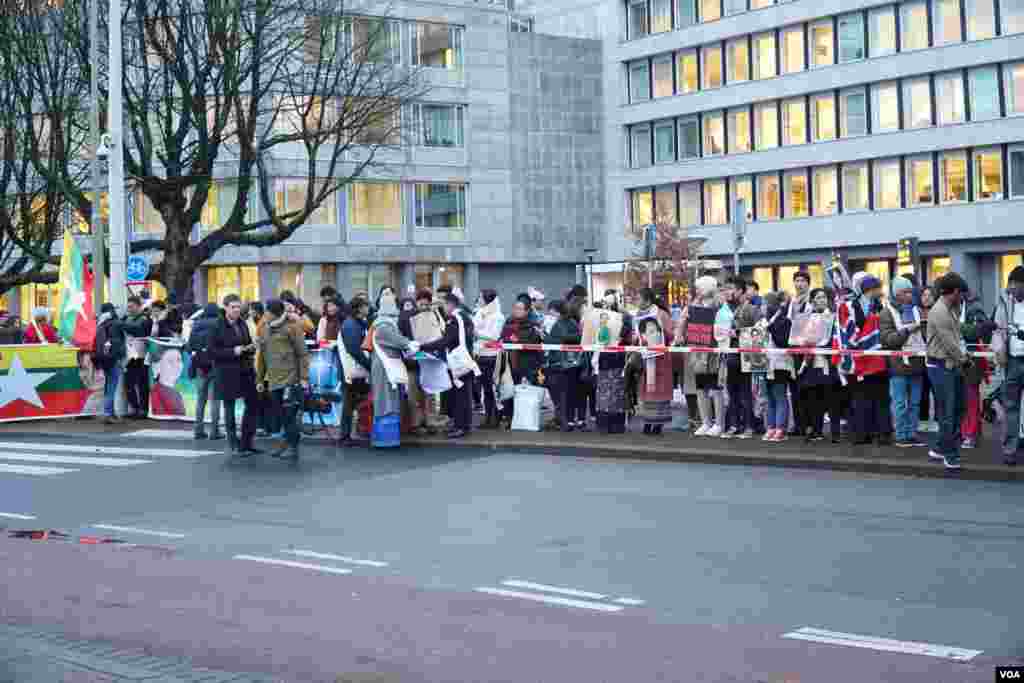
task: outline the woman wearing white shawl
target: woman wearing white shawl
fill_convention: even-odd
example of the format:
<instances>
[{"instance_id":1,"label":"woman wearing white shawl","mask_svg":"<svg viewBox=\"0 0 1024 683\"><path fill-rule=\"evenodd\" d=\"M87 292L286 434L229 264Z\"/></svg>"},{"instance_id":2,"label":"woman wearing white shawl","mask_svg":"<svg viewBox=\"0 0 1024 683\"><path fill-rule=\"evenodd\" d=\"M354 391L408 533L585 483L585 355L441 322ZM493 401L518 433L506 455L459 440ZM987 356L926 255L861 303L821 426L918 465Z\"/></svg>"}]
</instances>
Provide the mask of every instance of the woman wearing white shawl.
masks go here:
<instances>
[{"instance_id":1,"label":"woman wearing white shawl","mask_svg":"<svg viewBox=\"0 0 1024 683\"><path fill-rule=\"evenodd\" d=\"M420 346L415 342L410 340L400 333L398 326L399 311L393 294L386 293L380 298L378 311L373 330L373 348L371 372L371 382L374 405L374 419L388 415L401 414L403 393L408 382L402 357L404 352L415 353Z\"/></svg>"}]
</instances>

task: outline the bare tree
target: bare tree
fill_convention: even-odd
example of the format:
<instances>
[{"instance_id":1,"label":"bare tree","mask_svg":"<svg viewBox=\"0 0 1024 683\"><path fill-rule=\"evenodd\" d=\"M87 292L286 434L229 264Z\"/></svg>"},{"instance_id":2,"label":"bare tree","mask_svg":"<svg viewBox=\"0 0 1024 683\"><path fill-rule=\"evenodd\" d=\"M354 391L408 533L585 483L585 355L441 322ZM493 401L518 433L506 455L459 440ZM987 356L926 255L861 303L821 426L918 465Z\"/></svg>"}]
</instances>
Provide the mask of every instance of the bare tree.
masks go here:
<instances>
[{"instance_id":1,"label":"bare tree","mask_svg":"<svg viewBox=\"0 0 1024 683\"><path fill-rule=\"evenodd\" d=\"M122 17L125 38L123 46L124 157L127 179L140 196L136 196L136 216L151 224L156 216L163 232L133 243L133 251L162 251L163 259L150 274L184 301L196 269L226 245L264 247L284 243L334 194L380 164L380 150L400 147L404 136L400 111L426 93L418 68L402 63L399 34L390 18L361 16L347 12L344 3L325 0L124 0ZM58 13L62 25L19 38L28 52L63 39L78 57L79 71L70 77L87 93L89 44L84 11L87 0L66 0ZM67 171L53 169L46 174L78 203L91 204L80 184L71 188ZM285 193L274 184L282 174L298 178L305 191ZM100 64L101 96L108 99L106 64ZM30 63L21 66L38 73L39 67Z\"/></svg>"},{"instance_id":2,"label":"bare tree","mask_svg":"<svg viewBox=\"0 0 1024 683\"><path fill-rule=\"evenodd\" d=\"M695 256L695 248L687 227L679 225L676 219L668 212L658 211L651 226L653 233L649 241L647 235L641 233L634 249L634 259L626 263L624 288L628 296L635 297L639 289L648 286L648 282L652 282L656 291L665 291L673 299L683 296L688 290L694 272L692 260Z\"/></svg>"}]
</instances>

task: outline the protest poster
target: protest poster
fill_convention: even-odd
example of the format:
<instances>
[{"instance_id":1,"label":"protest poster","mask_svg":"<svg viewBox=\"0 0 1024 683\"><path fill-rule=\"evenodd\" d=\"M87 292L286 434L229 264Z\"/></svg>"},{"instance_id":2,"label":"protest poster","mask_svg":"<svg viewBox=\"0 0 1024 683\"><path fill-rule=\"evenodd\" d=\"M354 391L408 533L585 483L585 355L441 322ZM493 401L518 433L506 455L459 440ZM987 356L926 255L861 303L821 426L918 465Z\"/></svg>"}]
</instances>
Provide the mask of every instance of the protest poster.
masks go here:
<instances>
[{"instance_id":1,"label":"protest poster","mask_svg":"<svg viewBox=\"0 0 1024 683\"><path fill-rule=\"evenodd\" d=\"M793 316L789 340L789 346L802 348L826 346L830 344L832 336L834 317L831 313L801 313Z\"/></svg>"},{"instance_id":2,"label":"protest poster","mask_svg":"<svg viewBox=\"0 0 1024 683\"><path fill-rule=\"evenodd\" d=\"M150 338L147 345L147 355L149 362L150 385L149 416L155 419L186 420L194 420L197 394L195 383L190 376L191 354L185 351L181 342L177 340Z\"/></svg>"},{"instance_id":3,"label":"protest poster","mask_svg":"<svg viewBox=\"0 0 1024 683\"><path fill-rule=\"evenodd\" d=\"M586 312L583 321L581 344L585 346L590 345L597 345L602 346L617 345L620 339L623 325L623 315L613 310L589 308Z\"/></svg>"},{"instance_id":4,"label":"protest poster","mask_svg":"<svg viewBox=\"0 0 1024 683\"><path fill-rule=\"evenodd\" d=\"M741 348L761 349L765 347L767 340L767 329L762 323L749 328L744 328L739 331L739 343ZM768 366L768 358L766 353L747 353L740 353L741 359L741 371L746 373L767 371Z\"/></svg>"},{"instance_id":5,"label":"protest poster","mask_svg":"<svg viewBox=\"0 0 1024 683\"><path fill-rule=\"evenodd\" d=\"M715 345L714 336L714 327L716 312L714 308L698 306L690 306L686 324L685 345L699 347L711 347Z\"/></svg>"},{"instance_id":6,"label":"protest poster","mask_svg":"<svg viewBox=\"0 0 1024 683\"><path fill-rule=\"evenodd\" d=\"M97 414L102 407L103 373L93 367L91 354L80 352L74 347L52 344L0 346L0 422L34 419L72 417Z\"/></svg>"}]
</instances>

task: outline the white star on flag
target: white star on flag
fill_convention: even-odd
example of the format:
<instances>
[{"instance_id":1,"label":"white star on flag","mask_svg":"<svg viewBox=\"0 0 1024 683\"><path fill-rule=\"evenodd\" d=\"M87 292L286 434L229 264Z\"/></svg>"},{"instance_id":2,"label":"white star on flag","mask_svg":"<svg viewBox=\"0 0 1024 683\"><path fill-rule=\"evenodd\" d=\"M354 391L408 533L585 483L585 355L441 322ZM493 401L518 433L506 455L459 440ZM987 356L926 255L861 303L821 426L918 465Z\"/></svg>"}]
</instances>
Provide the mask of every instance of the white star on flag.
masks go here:
<instances>
[{"instance_id":1,"label":"white star on flag","mask_svg":"<svg viewBox=\"0 0 1024 683\"><path fill-rule=\"evenodd\" d=\"M84 307L86 302L86 292L79 290L67 293L67 302L64 307L64 311L67 312L76 311L78 316L85 317Z\"/></svg>"},{"instance_id":2,"label":"white star on flag","mask_svg":"<svg viewBox=\"0 0 1024 683\"><path fill-rule=\"evenodd\" d=\"M0 409L19 399L31 404L39 408L43 408L44 404L37 391L37 387L53 377L57 373L28 373L25 369L19 355L15 354L11 362L7 375L0 377Z\"/></svg>"}]
</instances>

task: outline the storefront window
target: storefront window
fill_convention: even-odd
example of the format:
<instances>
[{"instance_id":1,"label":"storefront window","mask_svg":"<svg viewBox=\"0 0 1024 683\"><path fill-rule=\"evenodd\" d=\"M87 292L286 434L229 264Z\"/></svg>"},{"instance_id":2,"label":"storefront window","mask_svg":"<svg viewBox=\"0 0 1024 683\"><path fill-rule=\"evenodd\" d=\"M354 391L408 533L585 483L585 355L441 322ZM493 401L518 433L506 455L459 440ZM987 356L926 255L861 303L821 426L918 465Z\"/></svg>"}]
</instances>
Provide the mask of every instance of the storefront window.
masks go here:
<instances>
[{"instance_id":1,"label":"storefront window","mask_svg":"<svg viewBox=\"0 0 1024 683\"><path fill-rule=\"evenodd\" d=\"M801 268L797 265L791 266L780 266L778 269L778 289L792 294L795 292L793 281L793 277Z\"/></svg>"},{"instance_id":2,"label":"storefront window","mask_svg":"<svg viewBox=\"0 0 1024 683\"><path fill-rule=\"evenodd\" d=\"M756 267L753 270L751 279L758 285L762 294L772 291L774 286L773 279L773 269L770 267Z\"/></svg>"},{"instance_id":3,"label":"storefront window","mask_svg":"<svg viewBox=\"0 0 1024 683\"><path fill-rule=\"evenodd\" d=\"M425 289L434 290L443 286L464 289L464 266L459 264L416 264L415 269L415 278L417 291Z\"/></svg>"},{"instance_id":4,"label":"storefront window","mask_svg":"<svg viewBox=\"0 0 1024 683\"><path fill-rule=\"evenodd\" d=\"M51 320L55 319L57 312L57 307L60 290L59 282L54 284L31 284L23 285L20 289L20 318L27 323L32 319L32 313L35 308L47 308L50 312Z\"/></svg>"},{"instance_id":5,"label":"storefront window","mask_svg":"<svg viewBox=\"0 0 1024 683\"><path fill-rule=\"evenodd\" d=\"M884 260L880 261L869 261L864 264L863 271L879 279L882 283L883 287L883 291L888 292L890 280L890 265L888 261Z\"/></svg>"},{"instance_id":6,"label":"storefront window","mask_svg":"<svg viewBox=\"0 0 1024 683\"><path fill-rule=\"evenodd\" d=\"M258 270L257 266L219 266L208 268L207 273L207 294L209 302L221 304L226 296L230 294L236 294L245 302L257 301L260 299ZM282 289L288 288L282 285Z\"/></svg>"},{"instance_id":7,"label":"storefront window","mask_svg":"<svg viewBox=\"0 0 1024 683\"><path fill-rule=\"evenodd\" d=\"M950 271L951 267L951 259L948 257L933 257L928 259L927 266L927 282L934 283L941 277Z\"/></svg>"},{"instance_id":8,"label":"storefront window","mask_svg":"<svg viewBox=\"0 0 1024 683\"><path fill-rule=\"evenodd\" d=\"M811 281L810 285L811 289L824 287L824 267L820 264L810 264L805 267L805 270L810 276Z\"/></svg>"},{"instance_id":9,"label":"storefront window","mask_svg":"<svg viewBox=\"0 0 1024 683\"><path fill-rule=\"evenodd\" d=\"M350 266L351 278L351 290L353 296L363 295L369 297L371 301L375 301L380 288L386 285L395 288L395 279L392 266L385 264L376 264L374 265L356 265Z\"/></svg>"},{"instance_id":10,"label":"storefront window","mask_svg":"<svg viewBox=\"0 0 1024 683\"><path fill-rule=\"evenodd\" d=\"M1009 275L1013 269L1024 264L1024 259L1020 253L1015 254L1007 254L999 256L999 278L998 287L1000 290L1006 287Z\"/></svg>"}]
</instances>

